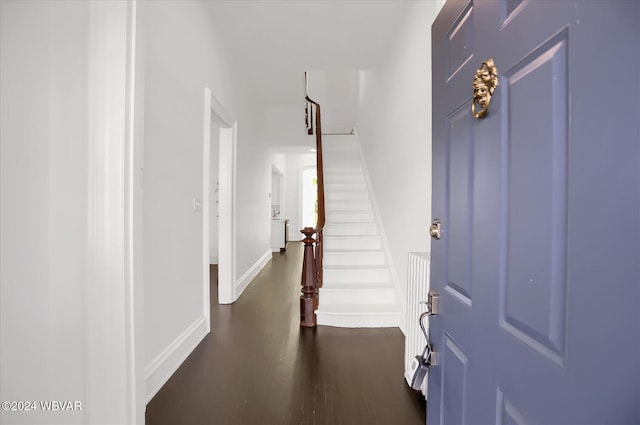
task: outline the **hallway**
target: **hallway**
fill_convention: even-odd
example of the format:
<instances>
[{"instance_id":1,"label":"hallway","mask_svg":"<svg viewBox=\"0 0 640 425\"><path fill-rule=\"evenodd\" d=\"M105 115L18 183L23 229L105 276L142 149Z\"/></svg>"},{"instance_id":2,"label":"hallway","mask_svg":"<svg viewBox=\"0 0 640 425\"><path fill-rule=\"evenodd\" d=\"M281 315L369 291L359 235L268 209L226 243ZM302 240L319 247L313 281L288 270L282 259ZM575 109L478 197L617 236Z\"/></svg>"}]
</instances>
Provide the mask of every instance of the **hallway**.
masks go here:
<instances>
[{"instance_id":1,"label":"hallway","mask_svg":"<svg viewBox=\"0 0 640 425\"><path fill-rule=\"evenodd\" d=\"M146 423L150 425L258 425L310 424L325 425L417 425L424 424L424 403L407 387L403 377L403 335L397 328L377 329L346 329L327 327L309 329L299 328L299 295L302 248L301 243L290 243L287 253L275 253L272 259L234 305L217 305L216 269L212 267L211 313L211 331L146 407Z\"/></svg>"}]
</instances>

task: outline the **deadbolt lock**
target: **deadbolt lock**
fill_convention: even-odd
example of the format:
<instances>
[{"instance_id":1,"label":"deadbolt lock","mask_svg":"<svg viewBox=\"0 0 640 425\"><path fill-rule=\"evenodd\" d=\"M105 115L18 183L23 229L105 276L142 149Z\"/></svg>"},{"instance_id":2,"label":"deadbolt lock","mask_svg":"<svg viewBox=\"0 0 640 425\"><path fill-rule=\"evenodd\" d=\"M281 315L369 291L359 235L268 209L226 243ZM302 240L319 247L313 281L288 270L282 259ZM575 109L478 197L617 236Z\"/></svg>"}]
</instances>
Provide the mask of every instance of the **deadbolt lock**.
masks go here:
<instances>
[{"instance_id":1,"label":"deadbolt lock","mask_svg":"<svg viewBox=\"0 0 640 425\"><path fill-rule=\"evenodd\" d=\"M441 227L440 222L438 218L434 218L432 223L429 229L430 236L435 239L440 239L441 235Z\"/></svg>"},{"instance_id":2,"label":"deadbolt lock","mask_svg":"<svg viewBox=\"0 0 640 425\"><path fill-rule=\"evenodd\" d=\"M439 312L439 294L434 290L430 290L427 296L427 301L421 301L418 303L426 305L426 311L423 312L420 318L421 327L423 326L422 320L424 317L437 315ZM423 331L426 337L426 332L423 327Z\"/></svg>"}]
</instances>

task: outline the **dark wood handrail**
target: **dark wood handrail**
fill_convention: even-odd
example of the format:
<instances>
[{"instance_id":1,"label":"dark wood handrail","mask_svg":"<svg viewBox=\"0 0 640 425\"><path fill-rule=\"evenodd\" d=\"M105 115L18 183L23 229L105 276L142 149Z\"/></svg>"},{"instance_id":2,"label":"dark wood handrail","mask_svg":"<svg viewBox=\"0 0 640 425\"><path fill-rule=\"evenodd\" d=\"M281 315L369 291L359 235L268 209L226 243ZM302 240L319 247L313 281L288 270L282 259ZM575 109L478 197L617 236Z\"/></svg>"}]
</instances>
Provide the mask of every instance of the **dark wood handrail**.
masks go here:
<instances>
[{"instance_id":1,"label":"dark wood handrail","mask_svg":"<svg viewBox=\"0 0 640 425\"><path fill-rule=\"evenodd\" d=\"M322 141L321 116L321 106L309 97L308 90L308 77L305 71L305 119L307 127L307 134L316 134L316 160L317 182L317 198L318 204L317 219L315 229L305 228L300 231L305 234L305 247L303 264L301 306L301 325L307 327L316 326L315 310L318 305L318 288L322 287L323 273L323 230L325 223L325 198ZM315 292L309 287L313 280L314 286ZM311 247L315 243L315 254ZM316 238L311 238L315 232ZM314 276L312 281L309 276ZM310 259L309 256L316 257Z\"/></svg>"},{"instance_id":2,"label":"dark wood handrail","mask_svg":"<svg viewBox=\"0 0 640 425\"><path fill-rule=\"evenodd\" d=\"M312 108L315 112L314 116L315 124L312 129L316 136L316 161L317 175L318 207L318 214L316 226L316 229L323 229L325 222L324 188L324 179L322 149L321 117L321 108L319 104L306 96L305 100L314 106Z\"/></svg>"}]
</instances>

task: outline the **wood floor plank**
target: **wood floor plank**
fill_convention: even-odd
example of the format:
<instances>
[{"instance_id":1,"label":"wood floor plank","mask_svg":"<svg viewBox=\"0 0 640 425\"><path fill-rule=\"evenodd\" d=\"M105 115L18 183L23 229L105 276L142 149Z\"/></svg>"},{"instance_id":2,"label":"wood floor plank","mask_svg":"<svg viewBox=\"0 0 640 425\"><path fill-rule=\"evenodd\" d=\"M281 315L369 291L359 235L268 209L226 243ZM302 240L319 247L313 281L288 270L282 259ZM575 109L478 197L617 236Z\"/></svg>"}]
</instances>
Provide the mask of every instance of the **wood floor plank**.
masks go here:
<instances>
[{"instance_id":1,"label":"wood floor plank","mask_svg":"<svg viewBox=\"0 0 640 425\"><path fill-rule=\"evenodd\" d=\"M236 303L229 305L217 305L217 270L212 266L211 333L204 339L146 407L146 421L147 425L307 425L421 425L425 423L424 402L420 397L407 387L403 377L403 357L404 337L397 328L377 329L347 329L327 327L303 328L299 326L299 295L302 254L302 244L290 243L287 253L275 253L272 260L259 274Z\"/></svg>"}]
</instances>

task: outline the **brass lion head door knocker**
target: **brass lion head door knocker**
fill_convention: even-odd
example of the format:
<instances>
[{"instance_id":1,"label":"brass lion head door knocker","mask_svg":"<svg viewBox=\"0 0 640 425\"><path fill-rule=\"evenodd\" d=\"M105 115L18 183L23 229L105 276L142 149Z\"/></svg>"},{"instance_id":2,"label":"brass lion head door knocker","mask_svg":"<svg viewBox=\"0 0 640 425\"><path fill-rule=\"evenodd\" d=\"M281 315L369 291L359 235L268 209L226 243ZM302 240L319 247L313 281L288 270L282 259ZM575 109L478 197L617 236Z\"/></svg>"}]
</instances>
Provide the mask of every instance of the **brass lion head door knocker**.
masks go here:
<instances>
[{"instance_id":1,"label":"brass lion head door knocker","mask_svg":"<svg viewBox=\"0 0 640 425\"><path fill-rule=\"evenodd\" d=\"M474 92L471 107L472 115L477 119L483 118L487 113L493 93L498 84L498 72L492 57L486 61L482 62L482 65L477 69L473 83L473 90ZM476 102L480 108L476 113Z\"/></svg>"}]
</instances>

